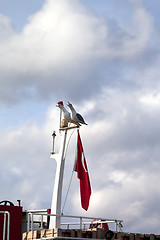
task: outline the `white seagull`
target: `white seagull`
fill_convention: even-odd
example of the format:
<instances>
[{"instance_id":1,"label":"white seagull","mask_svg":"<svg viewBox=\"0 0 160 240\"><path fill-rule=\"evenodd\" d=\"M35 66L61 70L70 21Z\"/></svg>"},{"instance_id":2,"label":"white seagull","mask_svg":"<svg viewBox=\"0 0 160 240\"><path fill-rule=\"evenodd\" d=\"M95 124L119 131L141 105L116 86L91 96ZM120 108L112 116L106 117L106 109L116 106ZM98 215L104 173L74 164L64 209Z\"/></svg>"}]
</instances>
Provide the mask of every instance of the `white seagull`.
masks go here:
<instances>
[{"instance_id":1,"label":"white seagull","mask_svg":"<svg viewBox=\"0 0 160 240\"><path fill-rule=\"evenodd\" d=\"M86 124L82 116L78 113L77 113L72 104L68 102L67 106L70 108L71 112L71 118L73 122L77 125L83 124L87 125L87 122Z\"/></svg>"},{"instance_id":2,"label":"white seagull","mask_svg":"<svg viewBox=\"0 0 160 240\"><path fill-rule=\"evenodd\" d=\"M64 119L68 122L72 122L73 124L72 118L71 120L71 115L66 109L63 104L63 101L61 101L57 103L59 104L55 105L60 108L62 110Z\"/></svg>"}]
</instances>

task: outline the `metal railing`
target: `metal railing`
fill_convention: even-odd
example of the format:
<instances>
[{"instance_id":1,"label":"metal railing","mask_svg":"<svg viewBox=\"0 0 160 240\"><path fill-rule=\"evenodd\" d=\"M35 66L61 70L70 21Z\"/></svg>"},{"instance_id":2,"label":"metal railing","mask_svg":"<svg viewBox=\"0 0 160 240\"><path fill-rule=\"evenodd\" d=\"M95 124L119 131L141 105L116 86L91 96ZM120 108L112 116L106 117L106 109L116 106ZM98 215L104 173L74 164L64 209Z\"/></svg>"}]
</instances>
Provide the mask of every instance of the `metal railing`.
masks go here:
<instances>
[{"instance_id":1,"label":"metal railing","mask_svg":"<svg viewBox=\"0 0 160 240\"><path fill-rule=\"evenodd\" d=\"M91 223L102 223L100 224L109 223L113 223L114 225L114 231L119 232L123 231L122 230L123 224L122 226L123 220L111 219L100 218L94 217L76 216L66 215L62 215L50 214L37 212L28 212L27 231L28 232L30 231L37 230L37 227L35 230L34 226L34 223L39 223L39 229L44 229L44 218L47 218L47 216L59 216L62 218L79 219L79 221L77 222L65 222L61 223L61 226L66 226L68 230L69 229L71 225L72 226L74 225L79 226L80 229L84 229L87 227L85 226L90 226ZM35 221L34 218L36 216L40 217L39 221Z\"/></svg>"},{"instance_id":2,"label":"metal railing","mask_svg":"<svg viewBox=\"0 0 160 240\"><path fill-rule=\"evenodd\" d=\"M36 239L37 240L52 240L57 239L72 240L78 240L76 239L81 240L92 240L90 239L95 240L101 240L103 239L91 238L83 238L77 237L79 238L75 237L68 237L58 236L56 237L47 237Z\"/></svg>"},{"instance_id":3,"label":"metal railing","mask_svg":"<svg viewBox=\"0 0 160 240\"><path fill-rule=\"evenodd\" d=\"M6 240L6 234L7 236L7 240L9 240L10 230L10 213L7 211L0 211L0 214L4 214L3 229L3 240ZM8 219L7 217L8 215ZM7 232L6 230L7 228Z\"/></svg>"}]
</instances>

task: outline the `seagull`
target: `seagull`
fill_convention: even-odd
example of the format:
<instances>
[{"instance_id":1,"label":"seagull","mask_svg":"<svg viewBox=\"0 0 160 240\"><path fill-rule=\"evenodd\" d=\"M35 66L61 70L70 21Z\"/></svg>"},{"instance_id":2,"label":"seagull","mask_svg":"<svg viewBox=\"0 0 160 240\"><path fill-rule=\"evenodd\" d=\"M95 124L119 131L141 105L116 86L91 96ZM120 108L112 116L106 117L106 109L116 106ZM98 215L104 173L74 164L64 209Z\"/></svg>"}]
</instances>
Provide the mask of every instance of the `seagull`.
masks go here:
<instances>
[{"instance_id":1,"label":"seagull","mask_svg":"<svg viewBox=\"0 0 160 240\"><path fill-rule=\"evenodd\" d=\"M83 124L87 125L87 122L86 124L82 116L78 113L77 113L72 104L68 102L67 106L70 108L71 112L71 118L73 122L77 125Z\"/></svg>"},{"instance_id":2,"label":"seagull","mask_svg":"<svg viewBox=\"0 0 160 240\"><path fill-rule=\"evenodd\" d=\"M72 122L73 124L72 118L71 120L71 115L66 109L63 104L63 101L61 101L57 103L59 104L55 105L60 108L62 110L64 119L68 122Z\"/></svg>"}]
</instances>

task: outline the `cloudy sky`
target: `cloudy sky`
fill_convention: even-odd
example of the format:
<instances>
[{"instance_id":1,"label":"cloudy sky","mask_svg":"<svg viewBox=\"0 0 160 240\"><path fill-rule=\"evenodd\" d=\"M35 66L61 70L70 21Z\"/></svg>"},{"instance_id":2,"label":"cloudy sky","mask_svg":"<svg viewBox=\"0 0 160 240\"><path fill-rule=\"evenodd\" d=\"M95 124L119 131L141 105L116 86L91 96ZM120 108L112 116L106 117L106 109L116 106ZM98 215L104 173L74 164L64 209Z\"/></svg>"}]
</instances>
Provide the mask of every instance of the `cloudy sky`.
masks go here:
<instances>
[{"instance_id":1,"label":"cloudy sky","mask_svg":"<svg viewBox=\"0 0 160 240\"><path fill-rule=\"evenodd\" d=\"M79 184L75 173L64 209L65 214L85 215L118 219L122 219L124 223L123 231L160 234L160 190L159 186L160 178L160 78L160 22L159 18L160 0L154 0L86 0L13 0L0 0L0 113L0 200L8 199L16 204L16 199L21 199L24 209L50 208L56 167L55 161L49 157L52 146L52 131L57 131L55 151L59 152L59 109L55 107L58 101L63 100L65 104L70 101L83 116L89 126L82 126L80 131L88 165L92 189L92 194L89 209L87 213L80 207L79 192ZM76 132L74 132L70 141L66 158L66 165L64 179L63 203L72 171L75 153Z\"/></svg>"}]
</instances>

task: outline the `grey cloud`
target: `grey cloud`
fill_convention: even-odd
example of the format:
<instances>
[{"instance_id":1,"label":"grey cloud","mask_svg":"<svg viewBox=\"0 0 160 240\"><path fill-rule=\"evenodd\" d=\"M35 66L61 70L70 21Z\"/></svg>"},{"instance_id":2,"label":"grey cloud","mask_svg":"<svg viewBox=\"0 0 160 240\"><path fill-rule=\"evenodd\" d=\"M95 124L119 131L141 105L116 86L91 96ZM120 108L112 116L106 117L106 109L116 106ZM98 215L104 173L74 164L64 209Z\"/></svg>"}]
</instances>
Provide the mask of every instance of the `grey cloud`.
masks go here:
<instances>
[{"instance_id":1,"label":"grey cloud","mask_svg":"<svg viewBox=\"0 0 160 240\"><path fill-rule=\"evenodd\" d=\"M5 42L13 36L14 36L14 30L11 20L7 17L2 14L0 14L0 37L1 43Z\"/></svg>"},{"instance_id":2,"label":"grey cloud","mask_svg":"<svg viewBox=\"0 0 160 240\"><path fill-rule=\"evenodd\" d=\"M136 24L137 28L133 28L130 33L128 26L120 26L117 21L108 19L105 20L90 13L77 2L73 3L65 2L48 1L39 12L32 16L28 25L25 26L21 34L15 35L10 38L10 41L1 46L1 51L4 57L1 60L1 73L3 85L1 98L1 102L4 104L8 102L15 103L28 97L47 99L52 97L61 95L70 96L74 99L80 99L83 93L83 97L93 96L100 91L103 85L110 85L112 86L122 84L126 85L133 84L133 80L128 83L128 77L125 72L130 71L130 64L134 65L133 61L137 62L137 59L142 55L148 45L151 34L152 27L152 21L149 15L144 8L140 7L134 9L133 14L135 13L137 17L133 17L131 26ZM12 90L16 93L14 95L10 94ZM139 17L142 21L139 25ZM145 30L143 23L145 21Z\"/></svg>"}]
</instances>

